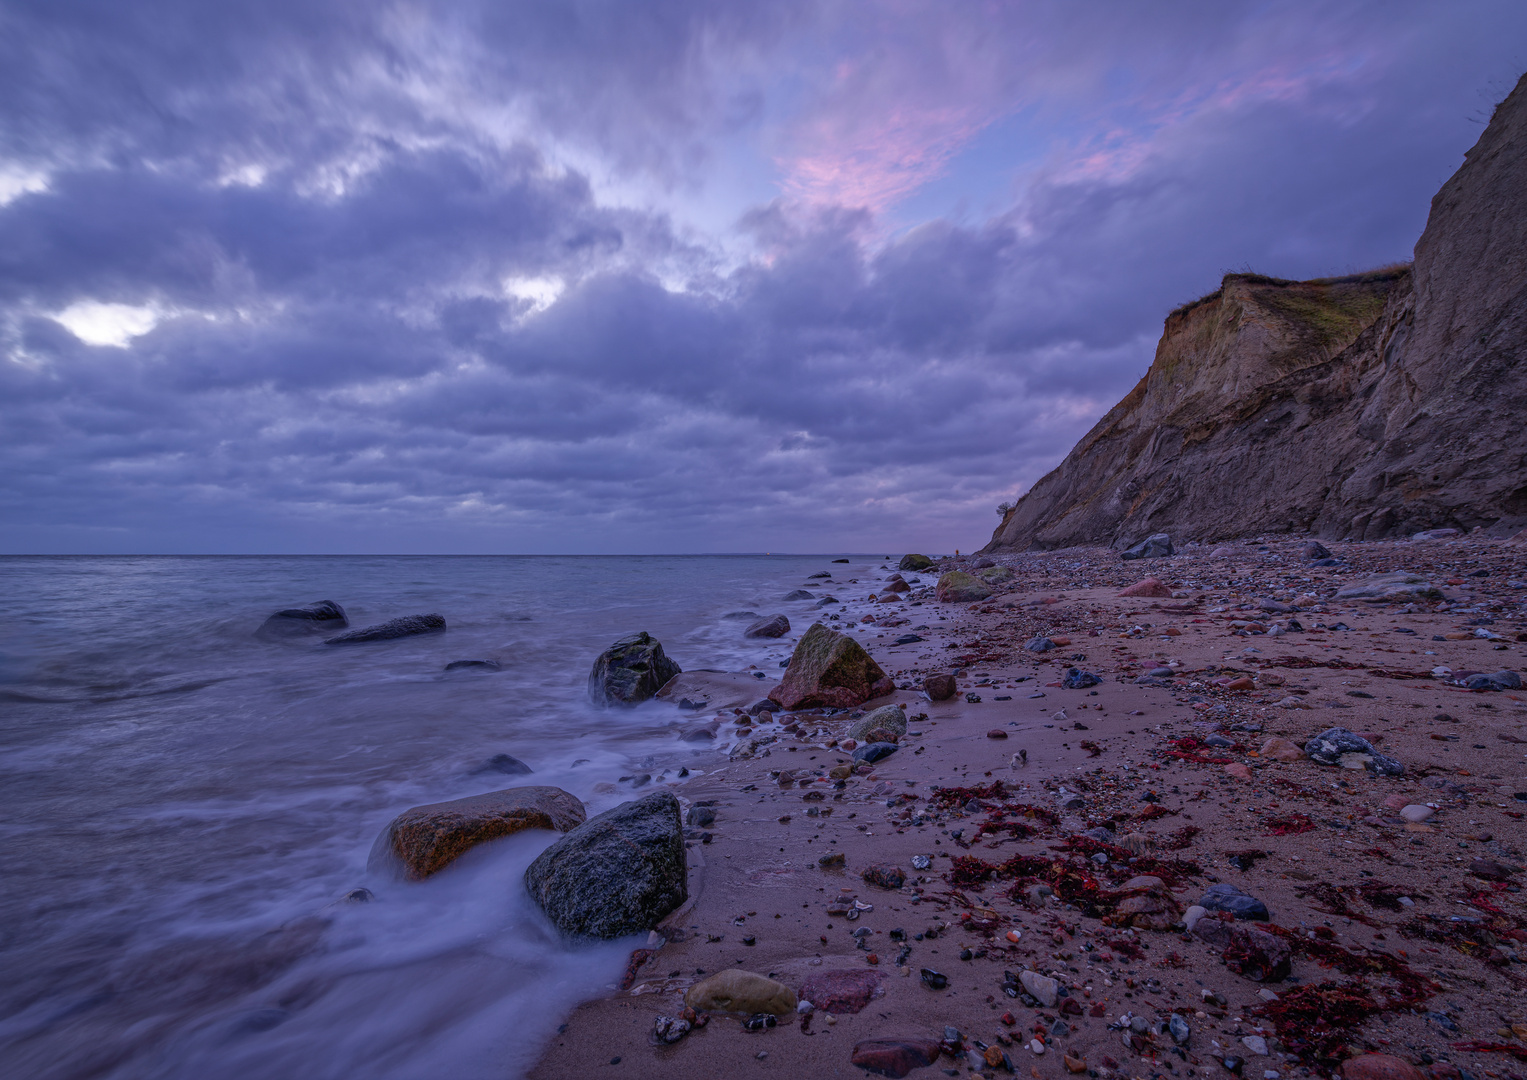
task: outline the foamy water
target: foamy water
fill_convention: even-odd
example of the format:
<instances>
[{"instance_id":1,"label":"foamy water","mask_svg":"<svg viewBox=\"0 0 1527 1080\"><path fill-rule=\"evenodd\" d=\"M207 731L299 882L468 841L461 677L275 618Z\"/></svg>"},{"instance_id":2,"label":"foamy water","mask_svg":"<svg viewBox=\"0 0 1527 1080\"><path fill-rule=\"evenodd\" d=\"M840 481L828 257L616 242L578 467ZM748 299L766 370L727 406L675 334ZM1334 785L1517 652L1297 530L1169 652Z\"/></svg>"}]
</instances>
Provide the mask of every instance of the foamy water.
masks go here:
<instances>
[{"instance_id":1,"label":"foamy water","mask_svg":"<svg viewBox=\"0 0 1527 1080\"><path fill-rule=\"evenodd\" d=\"M589 705L584 686L593 657L619 635L646 628L684 668L776 668L788 644L745 641L729 610L784 611L804 630L812 604L779 602L827 557L610 557L0 558L0 1054L8 1075L46 1078L123 1077L513 1077L526 1069L569 1008L617 983L634 940L569 946L525 896L520 874L553 835L534 831L478 848L429 881L408 886L368 875L366 857L380 829L405 807L526 783L557 784L584 799L592 815L632 795L594 790L633 772L651 773L656 784L716 767L717 752L676 740L677 711L660 703L609 712ZM273 609L335 599L356 628L405 614L441 612L446 633L351 647L258 641L252 633ZM481 771L500 752L532 765L528 778ZM498 659L501 672L441 670L455 659ZM880 562L858 558L834 576L871 576ZM376 894L369 904L334 903L362 885Z\"/></svg>"}]
</instances>

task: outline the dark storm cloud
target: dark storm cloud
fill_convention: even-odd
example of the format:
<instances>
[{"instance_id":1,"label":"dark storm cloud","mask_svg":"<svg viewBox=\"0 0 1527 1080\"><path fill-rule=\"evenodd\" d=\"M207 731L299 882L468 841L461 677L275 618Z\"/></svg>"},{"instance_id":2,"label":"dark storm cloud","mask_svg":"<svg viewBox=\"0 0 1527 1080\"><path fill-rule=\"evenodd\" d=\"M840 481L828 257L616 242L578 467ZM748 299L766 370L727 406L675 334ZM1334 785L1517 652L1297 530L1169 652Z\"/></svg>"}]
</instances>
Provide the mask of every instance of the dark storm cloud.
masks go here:
<instances>
[{"instance_id":1,"label":"dark storm cloud","mask_svg":"<svg viewBox=\"0 0 1527 1080\"><path fill-rule=\"evenodd\" d=\"M0 206L0 538L9 550L679 550L864 548L902 537L910 546L974 546L995 521L989 506L1039 477L1146 369L1163 314L1242 266L1291 277L1340 272L1405 257L1423 222L1428 198L1475 136L1481 66L1509 69L1489 4L1431 35L1369 31L1294 4L1276 10L1323 39L1260 43L1221 5L1162 9L1160 27L1116 26L1075 66L1032 49L1030 24L945 15L880 4L881 24L852 26L860 5L540 4L535 5L157 4L0 6L0 174L38 176ZM1191 103L1064 138L1020 175L1004 207L980 219L934 217L891 232L882 213L821 198L780 198L740 207L730 231L708 233L676 213L745 132L837 133L799 161L820 190L887 192L945 161L938 125L974 133L1007 95L1039 92L994 61L1030 56L1036 86L1135 80L1135 93ZM844 54L832 94L775 85L793 65L824 66L823 28L891 43ZM867 101L928 85L930 120L882 130ZM975 77L931 60L920 39L968 49ZM1206 45L1241 53L1254 78L1226 84ZM1040 27L1059 49L1086 29L1057 6ZM879 134L839 162L833 141L861 129ZM791 97L810 99L795 130L777 115ZM1069 89L1094 112L1113 99Z\"/></svg>"}]
</instances>

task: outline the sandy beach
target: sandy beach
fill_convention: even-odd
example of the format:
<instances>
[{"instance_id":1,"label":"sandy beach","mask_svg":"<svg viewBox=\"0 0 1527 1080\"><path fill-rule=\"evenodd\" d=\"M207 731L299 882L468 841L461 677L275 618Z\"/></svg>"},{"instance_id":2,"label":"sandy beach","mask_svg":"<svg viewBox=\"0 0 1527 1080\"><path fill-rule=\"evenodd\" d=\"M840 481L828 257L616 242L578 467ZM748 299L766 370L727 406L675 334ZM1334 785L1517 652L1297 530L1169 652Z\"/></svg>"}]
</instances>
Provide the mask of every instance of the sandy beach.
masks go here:
<instances>
[{"instance_id":1,"label":"sandy beach","mask_svg":"<svg viewBox=\"0 0 1527 1080\"><path fill-rule=\"evenodd\" d=\"M729 754L710 774L676 789L685 807L710 809L714 822L689 828L690 898L634 956L625 986L579 1007L547 1047L533 1077L856 1076L855 1045L875 1039L943 1041L939 1059L913 1074L1066 1076L1329 1076L1335 1063L1368 1050L1397 1055L1436 1077L1504 1077L1527 1071L1527 1020L1517 959L1527 939L1518 885L1527 801L1527 696L1517 689L1470 690L1455 683L1474 672L1520 671L1526 633L1523 549L1495 539L1331 544L1332 565L1314 566L1297 539L1276 538L1129 562L1102 548L996 557L1015 574L981 603L939 603L928 586L969 559L936 564L899 603L868 603L860 582L841 619L875 620L859 639L902 689L849 712L776 713L770 723L729 708L718 713ZM848 971L870 997L746 1030L741 1017L713 1012L677 1043L653 1045L654 1022L683 1014L687 989L728 968L756 972L796 990L824 972ZM909 726L895 753L858 771L843 743L854 717L889 703L904 704ZM1316 763L1301 748L1331 727L1359 734L1377 751L1373 765ZM1412 572L1423 595L1384 602L1336 598L1337 591L1398 570ZM1191 910L1221 882L1264 903L1267 922ZM956 671L959 692L936 703L921 691L923 677ZM1119 596L1148 576L1169 596ZM1072 668L1100 681L1076 690L1062 684ZM1044 1003L1027 991L1050 978L1059 997ZM1042 653L1024 647L1042 636L1054 645ZM924 640L891 645L909 630Z\"/></svg>"}]
</instances>

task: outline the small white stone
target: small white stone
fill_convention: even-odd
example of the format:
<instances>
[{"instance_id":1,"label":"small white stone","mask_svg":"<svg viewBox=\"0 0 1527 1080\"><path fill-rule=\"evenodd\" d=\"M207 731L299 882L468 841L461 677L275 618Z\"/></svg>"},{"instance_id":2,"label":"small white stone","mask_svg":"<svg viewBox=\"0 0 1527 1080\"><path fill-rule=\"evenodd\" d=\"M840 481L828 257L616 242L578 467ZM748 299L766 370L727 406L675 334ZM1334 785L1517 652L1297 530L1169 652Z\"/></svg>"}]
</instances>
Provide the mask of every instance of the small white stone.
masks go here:
<instances>
[{"instance_id":1,"label":"small white stone","mask_svg":"<svg viewBox=\"0 0 1527 1080\"><path fill-rule=\"evenodd\" d=\"M1183 919L1185 927L1188 931L1192 931L1197 922L1207 914L1207 909L1200 905L1195 904L1187 908Z\"/></svg>"},{"instance_id":2,"label":"small white stone","mask_svg":"<svg viewBox=\"0 0 1527 1080\"><path fill-rule=\"evenodd\" d=\"M1246 1048L1252 1053L1259 1056L1268 1056L1268 1048L1264 1038L1256 1035L1250 1035L1242 1038L1241 1041Z\"/></svg>"},{"instance_id":3,"label":"small white stone","mask_svg":"<svg viewBox=\"0 0 1527 1080\"><path fill-rule=\"evenodd\" d=\"M1408 822L1423 822L1435 816L1436 811L1432 807L1420 804L1410 804L1400 810L1400 816Z\"/></svg>"},{"instance_id":4,"label":"small white stone","mask_svg":"<svg viewBox=\"0 0 1527 1080\"><path fill-rule=\"evenodd\" d=\"M1045 1044L1040 1040L1036 1038L1029 1043L1029 1049L1037 1056L1042 1055L1045 1051Z\"/></svg>"}]
</instances>

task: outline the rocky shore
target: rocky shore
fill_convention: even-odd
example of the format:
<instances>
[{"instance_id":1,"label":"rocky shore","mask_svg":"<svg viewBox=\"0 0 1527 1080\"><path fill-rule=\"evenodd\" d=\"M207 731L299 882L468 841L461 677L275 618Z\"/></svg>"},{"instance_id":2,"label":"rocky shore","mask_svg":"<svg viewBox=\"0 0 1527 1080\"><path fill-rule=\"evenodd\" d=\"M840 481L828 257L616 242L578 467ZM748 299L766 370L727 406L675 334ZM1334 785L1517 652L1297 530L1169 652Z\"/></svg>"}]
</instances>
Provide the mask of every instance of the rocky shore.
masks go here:
<instances>
[{"instance_id":1,"label":"rocky shore","mask_svg":"<svg viewBox=\"0 0 1527 1080\"><path fill-rule=\"evenodd\" d=\"M874 582L806 581L842 596L791 637L818 676L848 692L813 692L794 672L684 673L685 691L659 697L687 718L678 737L715 744L715 765L659 788L678 799L688 885L665 893L663 916L608 997L583 1004L551 1040L533 1077L905 1074L1277 1078L1340 1075L1350 1080L1515 1076L1527 1070L1527 1010L1522 1006L1527 919L1519 894L1527 807L1527 704L1519 678L1527 635L1527 550L1508 541L1448 534L1408 541L1316 545L1284 537L1126 560L1102 548L882 568Z\"/></svg>"}]
</instances>

